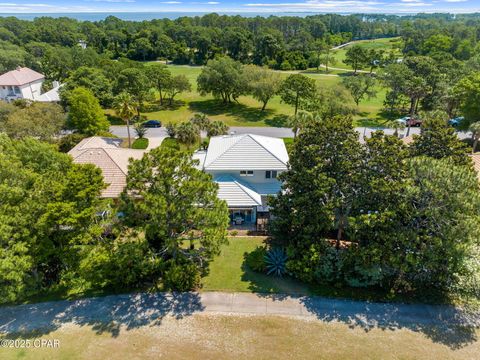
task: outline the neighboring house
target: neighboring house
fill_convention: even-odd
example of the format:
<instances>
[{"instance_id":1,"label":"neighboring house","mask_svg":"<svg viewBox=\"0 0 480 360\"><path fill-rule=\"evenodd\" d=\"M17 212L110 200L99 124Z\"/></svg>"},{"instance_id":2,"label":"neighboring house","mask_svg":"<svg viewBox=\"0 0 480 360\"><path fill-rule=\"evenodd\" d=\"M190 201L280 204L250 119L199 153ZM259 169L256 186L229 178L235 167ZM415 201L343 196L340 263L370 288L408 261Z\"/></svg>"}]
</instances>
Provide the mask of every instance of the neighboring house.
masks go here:
<instances>
[{"instance_id":1,"label":"neighboring house","mask_svg":"<svg viewBox=\"0 0 480 360\"><path fill-rule=\"evenodd\" d=\"M287 165L289 158L283 139L247 134L242 135L229 135L212 137L207 151L195 152L194 157L200 161L200 167L206 172L212 175L219 186L219 197L227 202L230 218L233 224L255 225L269 218L269 208L266 201L270 195L275 195L281 190L281 183L278 179L278 175L287 169Z\"/></svg>"},{"instance_id":2,"label":"neighboring house","mask_svg":"<svg viewBox=\"0 0 480 360\"><path fill-rule=\"evenodd\" d=\"M474 168L476 171L477 172L477 176L480 182L480 153L474 153L476 154L471 154L470 157L472 158L474 166Z\"/></svg>"},{"instance_id":3,"label":"neighboring house","mask_svg":"<svg viewBox=\"0 0 480 360\"><path fill-rule=\"evenodd\" d=\"M11 101L19 99L25 99L35 101L59 101L58 91L60 87L59 83L54 82L54 88L50 91L42 95L42 86L45 79L44 75L25 67L21 68L19 67L0 76L0 99L6 101Z\"/></svg>"},{"instance_id":4,"label":"neighboring house","mask_svg":"<svg viewBox=\"0 0 480 360\"><path fill-rule=\"evenodd\" d=\"M107 198L118 198L126 184L126 177L130 158L137 159L142 158L145 150L126 149L120 147L122 140L116 138L96 137L97 136L84 139L72 149L69 152L75 163L89 163L95 165L102 170L104 181L108 186L102 193L102 197Z\"/></svg>"}]
</instances>

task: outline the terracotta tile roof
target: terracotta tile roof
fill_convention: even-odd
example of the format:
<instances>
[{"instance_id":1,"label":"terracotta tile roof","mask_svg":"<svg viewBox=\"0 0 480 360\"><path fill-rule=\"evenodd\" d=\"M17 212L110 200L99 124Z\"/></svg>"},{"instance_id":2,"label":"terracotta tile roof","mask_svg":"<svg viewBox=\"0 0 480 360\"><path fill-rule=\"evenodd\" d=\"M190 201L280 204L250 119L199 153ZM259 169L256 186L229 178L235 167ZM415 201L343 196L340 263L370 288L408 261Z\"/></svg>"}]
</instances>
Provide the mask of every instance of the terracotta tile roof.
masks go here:
<instances>
[{"instance_id":1,"label":"terracotta tile roof","mask_svg":"<svg viewBox=\"0 0 480 360\"><path fill-rule=\"evenodd\" d=\"M8 72L0 76L0 86L19 86L34 82L38 80L43 80L45 76L29 68L24 67L22 68L18 68L14 70Z\"/></svg>"},{"instance_id":2,"label":"terracotta tile roof","mask_svg":"<svg viewBox=\"0 0 480 360\"><path fill-rule=\"evenodd\" d=\"M474 165L474 169L476 170L479 181L480 181L480 153L476 153L469 156L472 158Z\"/></svg>"},{"instance_id":3,"label":"terracotta tile roof","mask_svg":"<svg viewBox=\"0 0 480 360\"><path fill-rule=\"evenodd\" d=\"M109 185L102 193L102 197L109 198L117 198L123 190L126 184L126 177L130 158L139 159L144 155L144 150L125 149L120 147L122 140L114 138L92 137L83 140L72 149L69 153L73 158L75 163L86 163L93 164L102 170L105 183Z\"/></svg>"}]
</instances>

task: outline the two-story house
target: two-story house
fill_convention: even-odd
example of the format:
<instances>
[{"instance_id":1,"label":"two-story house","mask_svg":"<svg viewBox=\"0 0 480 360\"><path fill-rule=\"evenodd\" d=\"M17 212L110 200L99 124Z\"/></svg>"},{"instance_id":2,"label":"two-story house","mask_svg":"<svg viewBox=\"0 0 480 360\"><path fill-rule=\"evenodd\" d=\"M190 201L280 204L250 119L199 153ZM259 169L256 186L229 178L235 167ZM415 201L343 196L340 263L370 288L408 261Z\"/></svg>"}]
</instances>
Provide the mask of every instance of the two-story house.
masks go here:
<instances>
[{"instance_id":1,"label":"two-story house","mask_svg":"<svg viewBox=\"0 0 480 360\"><path fill-rule=\"evenodd\" d=\"M281 183L278 179L278 175L287 169L287 165L289 158L285 145L282 139L249 134L226 136L211 137L207 152L198 152L193 156L200 161L200 167L206 172L212 175L219 186L219 198L225 200L228 206L232 224L257 225L257 219L264 219L269 217L269 208L266 201L270 195L275 195L281 190Z\"/></svg>"},{"instance_id":2,"label":"two-story house","mask_svg":"<svg viewBox=\"0 0 480 360\"><path fill-rule=\"evenodd\" d=\"M6 101L10 101L20 99L36 100L41 95L42 85L45 79L45 76L29 68L23 67L8 72L0 76L0 98Z\"/></svg>"}]
</instances>

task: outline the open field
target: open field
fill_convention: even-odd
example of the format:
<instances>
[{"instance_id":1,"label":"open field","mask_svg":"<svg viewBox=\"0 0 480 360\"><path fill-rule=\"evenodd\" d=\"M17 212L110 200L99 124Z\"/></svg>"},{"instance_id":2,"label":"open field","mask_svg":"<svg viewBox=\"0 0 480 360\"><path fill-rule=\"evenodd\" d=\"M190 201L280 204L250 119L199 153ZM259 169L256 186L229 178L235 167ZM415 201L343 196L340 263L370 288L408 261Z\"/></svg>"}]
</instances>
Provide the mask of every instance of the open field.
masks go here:
<instances>
[{"instance_id":1,"label":"open field","mask_svg":"<svg viewBox=\"0 0 480 360\"><path fill-rule=\"evenodd\" d=\"M224 104L210 96L202 96L198 93L196 80L202 69L200 66L174 65L168 65L172 75L184 74L190 81L192 85L192 92L180 94L176 99L176 104L170 108L161 108L156 104L150 104L149 110L143 113L148 119L156 119L166 123L178 123L189 119L194 113L201 112L205 113L213 120L221 120L230 126L265 126L282 127L286 126L288 116L293 115L293 107L282 102L279 96L275 96L268 104L265 111L261 111L261 103L249 96L243 96L239 98L239 103ZM357 126L380 126L385 121L385 117L382 113L383 101L385 97L385 89L378 88L378 93L376 98L369 99L362 101L358 109L358 113L354 119ZM320 87L331 87L341 84L341 76L348 76L349 71L333 70L327 74L322 70L309 69L305 71L298 71L306 76L315 79ZM358 41L362 46L389 49L398 38L384 39ZM342 61L346 52L346 48L334 52L339 60L335 67L349 69ZM284 77L297 71L281 72Z\"/></svg>"},{"instance_id":2,"label":"open field","mask_svg":"<svg viewBox=\"0 0 480 360\"><path fill-rule=\"evenodd\" d=\"M397 37L395 38L383 38L371 40L364 40L356 41L351 44L333 52L335 58L337 62L333 67L348 69L352 68L348 65L343 63L348 48L354 45L359 45L367 49L383 50L387 52L387 53L393 50L395 54L401 57L401 52L398 47L401 43L401 37Z\"/></svg>"},{"instance_id":3,"label":"open field","mask_svg":"<svg viewBox=\"0 0 480 360\"><path fill-rule=\"evenodd\" d=\"M428 332L419 332L405 328L399 329L382 329L377 327L367 330L359 326L350 326L344 323L279 316L223 315L212 313L200 314L178 318L168 316L155 323L142 326L122 326L114 333L100 326L66 324L54 331L44 335L20 334L8 338L15 339L57 339L61 345L57 348L19 349L0 348L0 358L4 360L25 359L40 360L45 359L130 359L153 358L184 359L318 359L473 359L478 358L480 347L478 340L455 346L448 342L450 336L455 344L455 333L446 334L442 340L436 338L437 328L432 327ZM477 329L476 337L480 334Z\"/></svg>"},{"instance_id":4,"label":"open field","mask_svg":"<svg viewBox=\"0 0 480 360\"><path fill-rule=\"evenodd\" d=\"M213 120L222 120L230 126L268 126L281 127L286 126L288 116L293 115L293 107L282 102L280 97L276 96L269 102L265 111L261 111L261 103L249 96L243 96L239 98L239 103L225 104L209 95L201 96L196 91L196 79L201 71L201 67L195 66L183 66L168 65L173 75L183 74L187 76L192 84L192 92L180 94L177 99L176 106L171 108L158 110L154 103L151 111L143 113L148 119L160 120L164 123L177 123L187 120L196 112L202 112L206 114ZM357 125L371 124L379 124L383 118L381 114L385 93L384 89L380 89L377 98L366 100L359 105L359 113L355 118ZM329 87L341 84L341 77L330 74L318 73L313 70L301 72L306 76L315 79L320 86ZM283 73L285 77L290 73Z\"/></svg>"}]
</instances>

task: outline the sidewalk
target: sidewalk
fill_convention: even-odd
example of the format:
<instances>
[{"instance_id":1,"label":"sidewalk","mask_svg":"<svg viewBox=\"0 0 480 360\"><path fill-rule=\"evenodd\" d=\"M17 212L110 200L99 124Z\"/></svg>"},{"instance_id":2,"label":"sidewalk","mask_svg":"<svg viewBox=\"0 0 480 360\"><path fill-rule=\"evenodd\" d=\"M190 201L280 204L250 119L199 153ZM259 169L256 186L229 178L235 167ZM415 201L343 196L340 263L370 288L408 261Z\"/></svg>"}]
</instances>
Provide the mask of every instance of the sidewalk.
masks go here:
<instances>
[{"instance_id":1,"label":"sidewalk","mask_svg":"<svg viewBox=\"0 0 480 360\"><path fill-rule=\"evenodd\" d=\"M64 324L73 323L80 325L105 325L113 323L127 326L129 328L155 324L165 316L180 318L199 313L247 314L254 315L279 315L301 317L327 322L333 321L346 323L353 326L359 326L367 330L375 327L384 328L408 328L418 330L433 326L448 328L459 326L480 326L480 314L469 314L455 307L416 304L376 303L304 296L293 296L277 294L268 295L244 293L231 293L213 292L193 293L144 293L109 296L68 301L57 301L4 307L0 307L0 333L9 333L23 331L53 331Z\"/></svg>"}]
</instances>

